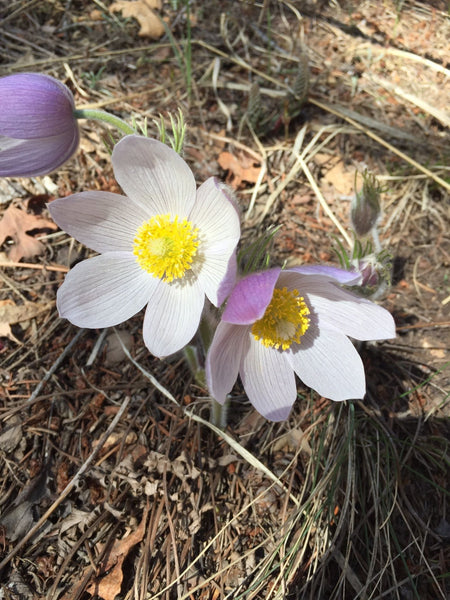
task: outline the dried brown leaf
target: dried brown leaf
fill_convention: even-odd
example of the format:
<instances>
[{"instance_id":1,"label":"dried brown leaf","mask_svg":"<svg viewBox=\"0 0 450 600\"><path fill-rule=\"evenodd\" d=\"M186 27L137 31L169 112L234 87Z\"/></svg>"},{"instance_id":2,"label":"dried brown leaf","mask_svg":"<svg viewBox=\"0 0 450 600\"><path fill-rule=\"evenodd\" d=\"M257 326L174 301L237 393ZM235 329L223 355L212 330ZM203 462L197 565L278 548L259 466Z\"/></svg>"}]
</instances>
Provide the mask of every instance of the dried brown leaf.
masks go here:
<instances>
[{"instance_id":1,"label":"dried brown leaf","mask_svg":"<svg viewBox=\"0 0 450 600\"><path fill-rule=\"evenodd\" d=\"M243 182L256 183L261 171L261 166L255 166L254 160L242 153L237 156L225 151L218 156L218 162L222 169L229 171L225 181L235 188L239 188Z\"/></svg>"},{"instance_id":2,"label":"dried brown leaf","mask_svg":"<svg viewBox=\"0 0 450 600\"><path fill-rule=\"evenodd\" d=\"M11 299L8 299L0 301L0 337L6 337L17 343L20 343L12 333L10 326L14 324L29 320L48 310L52 307L52 304L40 304L31 302L27 302L21 305L16 305Z\"/></svg>"},{"instance_id":3,"label":"dried brown leaf","mask_svg":"<svg viewBox=\"0 0 450 600\"><path fill-rule=\"evenodd\" d=\"M6 210L0 222L0 245L9 237L15 242L11 248L8 255L11 261L16 262L23 258L28 259L41 254L45 251L45 245L31 236L30 231L41 231L47 229L56 230L57 226L54 222L37 215L30 214L21 209L11 205Z\"/></svg>"},{"instance_id":4,"label":"dried brown leaf","mask_svg":"<svg viewBox=\"0 0 450 600\"><path fill-rule=\"evenodd\" d=\"M89 585L86 591L99 597L105 600L115 600L116 596L120 593L123 579L123 573L122 569L123 563L131 549L143 539L144 535L148 512L148 505L144 511L141 522L135 530L124 538L115 542L111 550L107 553L105 562L101 565L101 573L108 573L104 576L97 579Z\"/></svg>"},{"instance_id":5,"label":"dried brown leaf","mask_svg":"<svg viewBox=\"0 0 450 600\"><path fill-rule=\"evenodd\" d=\"M124 18L132 17L136 19L140 25L140 29L138 35L142 37L149 37L153 39L158 39L164 34L165 30L160 18L153 9L161 10L162 6L161 0L118 0L110 6L110 11L115 12L121 12Z\"/></svg>"}]
</instances>

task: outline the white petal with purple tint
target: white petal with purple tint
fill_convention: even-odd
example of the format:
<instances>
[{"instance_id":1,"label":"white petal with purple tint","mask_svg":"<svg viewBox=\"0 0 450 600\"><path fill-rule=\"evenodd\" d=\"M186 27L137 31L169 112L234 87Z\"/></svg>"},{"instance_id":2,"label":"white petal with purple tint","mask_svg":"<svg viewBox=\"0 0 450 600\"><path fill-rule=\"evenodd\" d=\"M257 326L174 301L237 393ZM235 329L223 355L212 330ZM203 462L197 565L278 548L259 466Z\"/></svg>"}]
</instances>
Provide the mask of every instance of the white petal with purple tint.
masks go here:
<instances>
[{"instance_id":1,"label":"white petal with purple tint","mask_svg":"<svg viewBox=\"0 0 450 600\"><path fill-rule=\"evenodd\" d=\"M112 156L115 177L127 196L147 209L150 215L176 214L182 218L187 217L194 206L196 195L196 183L192 172L187 164L175 151L159 141L135 135L130 135L121 139L114 148Z\"/></svg>"},{"instance_id":2,"label":"white petal with purple tint","mask_svg":"<svg viewBox=\"0 0 450 600\"><path fill-rule=\"evenodd\" d=\"M78 327L99 328L116 325L130 318L140 311L150 299L159 281L146 273L138 266L133 255L121 252L116 252L100 255L80 263L70 270L57 294L57 305L60 316L67 319Z\"/></svg>"},{"instance_id":3,"label":"white petal with purple tint","mask_svg":"<svg viewBox=\"0 0 450 600\"><path fill-rule=\"evenodd\" d=\"M56 199L48 205L51 216L60 228L88 247L98 252L119 251L133 252L133 240L137 229L148 217L144 209L125 196L107 192L83 192L64 198Z\"/></svg>"},{"instance_id":4,"label":"white petal with purple tint","mask_svg":"<svg viewBox=\"0 0 450 600\"><path fill-rule=\"evenodd\" d=\"M176 352L188 344L197 331L203 309L205 299L203 290L197 282L179 284L175 281L170 283L158 280L158 285L145 312L143 331L144 342L151 353L158 357L162 358Z\"/></svg>"},{"instance_id":5,"label":"white petal with purple tint","mask_svg":"<svg viewBox=\"0 0 450 600\"><path fill-rule=\"evenodd\" d=\"M363 365L360 357L352 343L346 336L338 332L325 330L318 331L311 327L303 337L300 345L286 352L286 358L301 380L324 397L337 401L349 399L362 399L365 394L365 377Z\"/></svg>"},{"instance_id":6,"label":"white petal with purple tint","mask_svg":"<svg viewBox=\"0 0 450 600\"><path fill-rule=\"evenodd\" d=\"M231 324L221 321L216 330L213 341L208 352L206 362L206 376L209 390L214 399L222 404L225 402L226 396L230 393L237 378L243 354L248 350L250 342L249 328Z\"/></svg>"},{"instance_id":7,"label":"white petal with purple tint","mask_svg":"<svg viewBox=\"0 0 450 600\"><path fill-rule=\"evenodd\" d=\"M266 418L273 421L281 421L287 418L294 403L297 395L294 373L292 367L288 362L284 353L265 346L251 337L250 350L244 355L240 372L242 383L252 405Z\"/></svg>"}]
</instances>

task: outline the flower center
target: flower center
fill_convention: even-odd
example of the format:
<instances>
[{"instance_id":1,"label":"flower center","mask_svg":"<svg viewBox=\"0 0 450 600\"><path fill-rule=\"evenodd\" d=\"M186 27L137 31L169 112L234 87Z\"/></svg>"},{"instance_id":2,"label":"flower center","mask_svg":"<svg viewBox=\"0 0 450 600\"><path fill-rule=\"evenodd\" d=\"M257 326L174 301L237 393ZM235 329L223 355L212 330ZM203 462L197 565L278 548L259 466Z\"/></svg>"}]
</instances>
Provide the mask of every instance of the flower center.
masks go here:
<instances>
[{"instance_id":1,"label":"flower center","mask_svg":"<svg viewBox=\"0 0 450 600\"><path fill-rule=\"evenodd\" d=\"M300 339L307 330L310 323L308 316L310 313L309 309L296 289L289 292L285 286L283 289L275 288L270 304L267 307L263 317L253 324L251 331L256 340L259 340L264 346L278 349L287 350L294 343L300 343Z\"/></svg>"},{"instance_id":2,"label":"flower center","mask_svg":"<svg viewBox=\"0 0 450 600\"><path fill-rule=\"evenodd\" d=\"M141 268L155 276L169 282L183 277L186 271L190 269L199 244L198 235L198 229L187 219L179 220L177 215L171 221L171 214L157 215L145 222L138 228L134 239L133 252Z\"/></svg>"}]
</instances>

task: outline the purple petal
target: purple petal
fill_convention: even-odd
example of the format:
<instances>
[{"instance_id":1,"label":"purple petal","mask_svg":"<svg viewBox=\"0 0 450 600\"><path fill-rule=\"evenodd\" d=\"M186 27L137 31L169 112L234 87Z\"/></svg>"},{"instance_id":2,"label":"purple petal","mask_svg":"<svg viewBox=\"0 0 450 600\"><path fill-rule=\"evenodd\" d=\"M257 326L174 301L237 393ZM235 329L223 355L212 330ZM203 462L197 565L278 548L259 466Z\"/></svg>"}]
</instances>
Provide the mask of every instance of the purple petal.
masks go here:
<instances>
[{"instance_id":1,"label":"purple petal","mask_svg":"<svg viewBox=\"0 0 450 600\"><path fill-rule=\"evenodd\" d=\"M249 328L229 324L221 321L217 327L210 347L206 359L206 376L208 386L211 396L221 404L225 402L226 396L230 393L237 378L243 353L247 351L250 342L249 335Z\"/></svg>"},{"instance_id":2,"label":"purple petal","mask_svg":"<svg viewBox=\"0 0 450 600\"><path fill-rule=\"evenodd\" d=\"M318 392L321 396L336 401L340 401L348 399L362 399L365 394L365 377L363 365L360 356L349 339L341 333L327 330L320 330L310 327L302 338L302 343L286 352L286 357L299 377L305 384Z\"/></svg>"},{"instance_id":3,"label":"purple petal","mask_svg":"<svg viewBox=\"0 0 450 600\"><path fill-rule=\"evenodd\" d=\"M0 78L0 135L21 139L29 139L44 138L62 135L66 136L71 132L69 137L73 137L73 132L77 127L76 120L73 114L74 108L73 96L69 89L59 81L47 75L35 73L19 73Z\"/></svg>"},{"instance_id":4,"label":"purple petal","mask_svg":"<svg viewBox=\"0 0 450 600\"><path fill-rule=\"evenodd\" d=\"M160 358L170 355L180 350L192 339L198 328L205 299L204 293L198 282L190 283L185 281L181 284L175 281L170 283L161 280L147 307L144 320L143 331L144 342L151 353Z\"/></svg>"},{"instance_id":5,"label":"purple petal","mask_svg":"<svg viewBox=\"0 0 450 600\"><path fill-rule=\"evenodd\" d=\"M357 284L361 276L357 273L331 266L321 265L302 265L304 266L292 267L286 270L287 272L292 271L304 275L320 275L336 281L339 283L348 285L353 284Z\"/></svg>"},{"instance_id":6,"label":"purple petal","mask_svg":"<svg viewBox=\"0 0 450 600\"><path fill-rule=\"evenodd\" d=\"M133 252L133 241L137 228L148 218L141 206L124 196L107 192L83 192L67 197L54 200L48 206L51 216L60 228L88 247L100 253L111 251L124 251Z\"/></svg>"},{"instance_id":7,"label":"purple petal","mask_svg":"<svg viewBox=\"0 0 450 600\"><path fill-rule=\"evenodd\" d=\"M282 421L287 419L295 401L297 393L293 368L286 358L286 354L265 346L261 343L251 338L249 351L244 355L240 372L241 379L248 398L257 411L266 418L272 421Z\"/></svg>"},{"instance_id":8,"label":"purple petal","mask_svg":"<svg viewBox=\"0 0 450 600\"><path fill-rule=\"evenodd\" d=\"M222 319L227 322L231 323L244 325L253 323L262 317L266 309L272 298L274 288L281 270L279 267L261 272L248 275L237 283L230 296L223 314Z\"/></svg>"},{"instance_id":9,"label":"purple petal","mask_svg":"<svg viewBox=\"0 0 450 600\"><path fill-rule=\"evenodd\" d=\"M116 252L105 254L83 261L70 270L57 294L57 305L60 316L67 319L78 327L99 328L116 325L130 318L142 309L149 300L159 280L153 278L139 267L132 253Z\"/></svg>"},{"instance_id":10,"label":"purple petal","mask_svg":"<svg viewBox=\"0 0 450 600\"><path fill-rule=\"evenodd\" d=\"M114 148L112 155L112 160L115 176L126 195L145 208L152 215L175 214L182 218L187 217L192 209L195 201L196 183L192 172L187 164L175 151L159 141L135 135L130 135L122 138Z\"/></svg>"},{"instance_id":11,"label":"purple petal","mask_svg":"<svg viewBox=\"0 0 450 600\"><path fill-rule=\"evenodd\" d=\"M0 136L0 177L31 177L45 175L60 167L75 153L79 144L79 133L78 128L74 128L63 134L50 137L26 140L20 140Z\"/></svg>"}]
</instances>

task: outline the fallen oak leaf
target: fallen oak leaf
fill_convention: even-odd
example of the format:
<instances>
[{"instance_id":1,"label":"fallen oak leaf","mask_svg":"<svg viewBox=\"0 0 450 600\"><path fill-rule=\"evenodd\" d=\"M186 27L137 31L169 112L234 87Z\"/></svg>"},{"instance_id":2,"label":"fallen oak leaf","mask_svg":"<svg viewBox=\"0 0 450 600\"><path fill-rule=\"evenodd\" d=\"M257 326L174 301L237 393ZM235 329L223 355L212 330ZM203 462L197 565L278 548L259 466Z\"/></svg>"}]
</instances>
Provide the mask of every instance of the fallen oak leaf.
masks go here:
<instances>
[{"instance_id":1,"label":"fallen oak leaf","mask_svg":"<svg viewBox=\"0 0 450 600\"><path fill-rule=\"evenodd\" d=\"M241 186L242 182L253 183L257 183L261 170L262 166L255 166L255 160L242 153L237 156L225 151L220 153L217 160L221 168L229 172L226 177L226 182L236 189Z\"/></svg>"},{"instance_id":2,"label":"fallen oak leaf","mask_svg":"<svg viewBox=\"0 0 450 600\"><path fill-rule=\"evenodd\" d=\"M118 0L109 7L110 12L121 12L124 18L134 17L140 25L140 29L138 33L139 37L149 37L153 39L158 39L165 33L165 28L160 19L153 9L162 9L162 4L161 0Z\"/></svg>"},{"instance_id":3,"label":"fallen oak leaf","mask_svg":"<svg viewBox=\"0 0 450 600\"><path fill-rule=\"evenodd\" d=\"M9 251L8 256L11 261L16 262L23 258L30 258L44 253L45 249L45 245L31 236L31 231L54 230L58 228L54 222L37 215L30 214L23 210L12 205L10 205L6 210L0 222L0 244L3 244L5 240L9 237L13 240L14 244Z\"/></svg>"},{"instance_id":4,"label":"fallen oak leaf","mask_svg":"<svg viewBox=\"0 0 450 600\"><path fill-rule=\"evenodd\" d=\"M52 308L53 304L38 304L31 302L27 302L21 305L16 305L12 300L9 299L0 301L0 337L6 337L19 344L22 344L13 334L10 326L21 322L29 320Z\"/></svg>"},{"instance_id":5,"label":"fallen oak leaf","mask_svg":"<svg viewBox=\"0 0 450 600\"><path fill-rule=\"evenodd\" d=\"M144 510L142 519L136 530L121 540L117 540L106 555L104 560L100 566L100 574L108 573L102 577L96 577L94 582L90 583L86 590L89 593L105 600L114 600L121 590L123 579L123 573L122 566L132 547L141 542L145 534L145 529L149 508L148 504Z\"/></svg>"}]
</instances>

